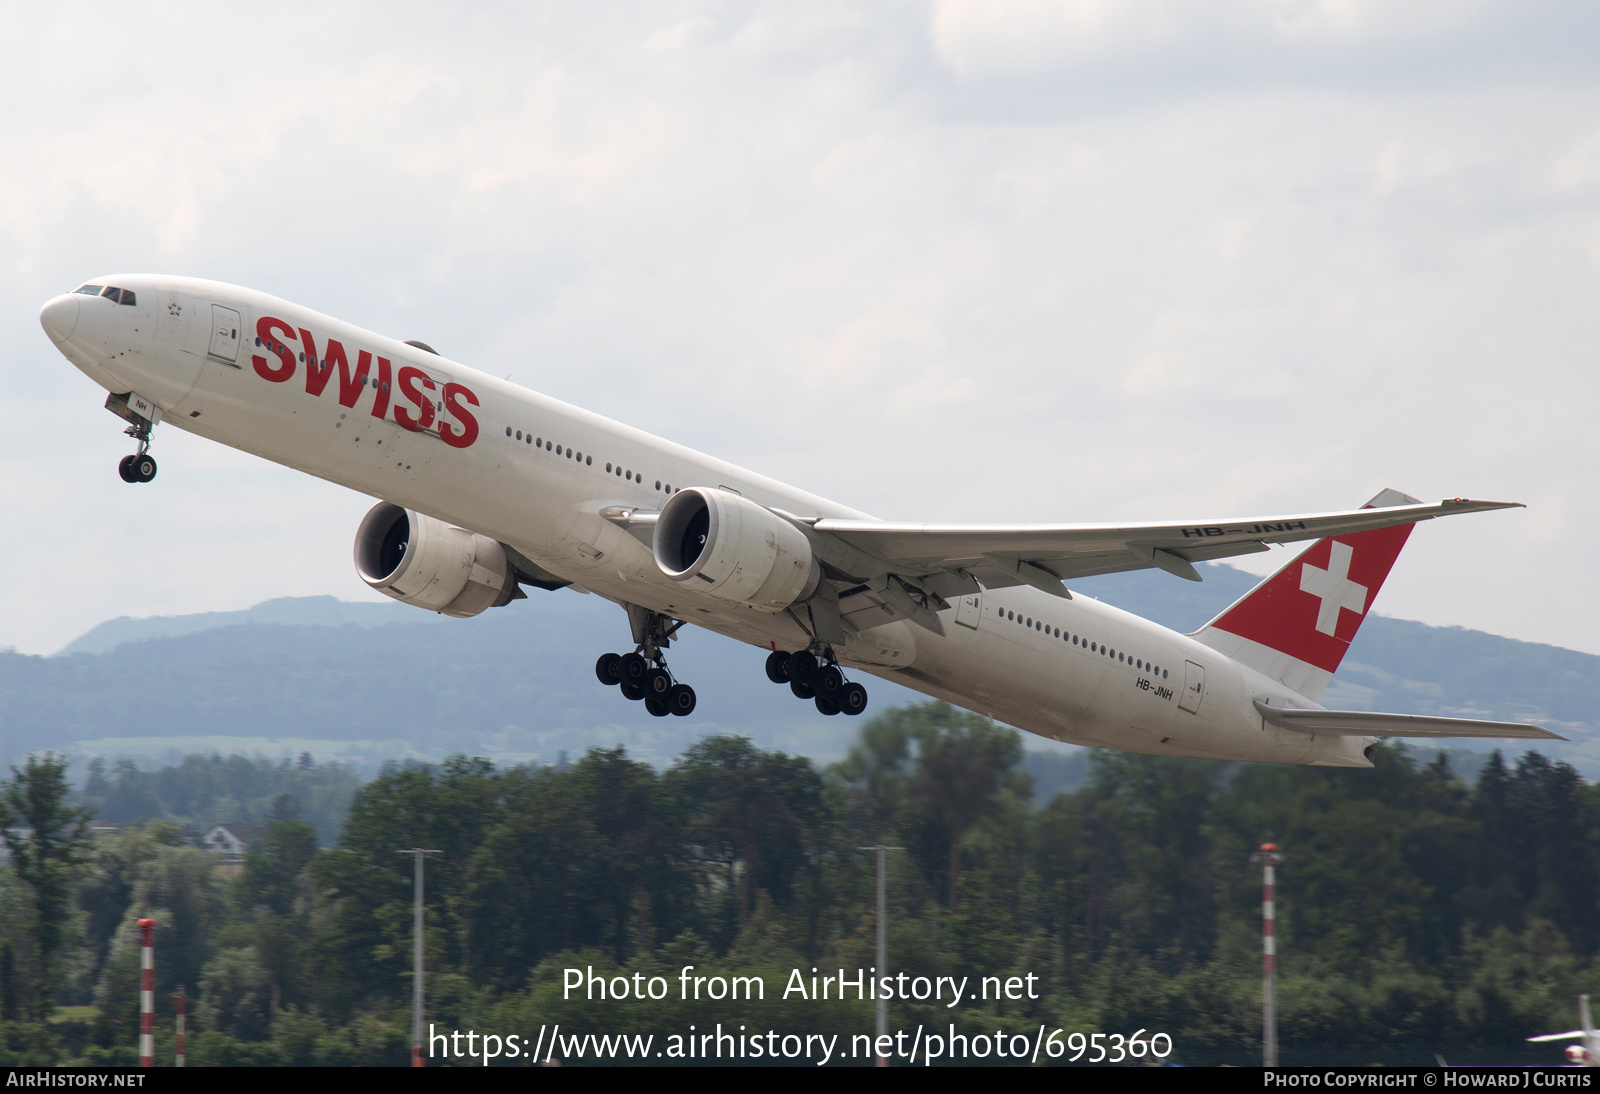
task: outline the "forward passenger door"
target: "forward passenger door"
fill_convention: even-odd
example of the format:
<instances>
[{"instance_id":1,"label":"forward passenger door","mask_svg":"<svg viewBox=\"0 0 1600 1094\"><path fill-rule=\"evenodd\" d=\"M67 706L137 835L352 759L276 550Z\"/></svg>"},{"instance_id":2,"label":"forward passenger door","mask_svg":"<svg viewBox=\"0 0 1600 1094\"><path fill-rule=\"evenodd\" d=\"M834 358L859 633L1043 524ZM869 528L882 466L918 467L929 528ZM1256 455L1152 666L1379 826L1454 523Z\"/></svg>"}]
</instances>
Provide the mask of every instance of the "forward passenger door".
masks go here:
<instances>
[{"instance_id":1,"label":"forward passenger door","mask_svg":"<svg viewBox=\"0 0 1600 1094\"><path fill-rule=\"evenodd\" d=\"M241 318L237 311L214 303L211 307L212 317L212 326L208 354L225 362L237 364L240 340Z\"/></svg>"}]
</instances>

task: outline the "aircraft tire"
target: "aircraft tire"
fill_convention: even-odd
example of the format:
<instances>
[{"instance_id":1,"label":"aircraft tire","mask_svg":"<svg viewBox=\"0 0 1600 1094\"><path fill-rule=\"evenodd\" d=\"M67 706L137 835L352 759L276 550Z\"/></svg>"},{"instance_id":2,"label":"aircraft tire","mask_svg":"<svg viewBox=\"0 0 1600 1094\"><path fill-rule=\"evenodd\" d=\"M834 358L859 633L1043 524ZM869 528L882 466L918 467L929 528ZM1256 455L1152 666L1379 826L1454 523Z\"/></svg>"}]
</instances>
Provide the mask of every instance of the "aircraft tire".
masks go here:
<instances>
[{"instance_id":1,"label":"aircraft tire","mask_svg":"<svg viewBox=\"0 0 1600 1094\"><path fill-rule=\"evenodd\" d=\"M132 484L138 482L133 466L134 456L129 455L122 458L119 463L119 475L124 482Z\"/></svg>"},{"instance_id":2,"label":"aircraft tire","mask_svg":"<svg viewBox=\"0 0 1600 1094\"><path fill-rule=\"evenodd\" d=\"M852 682L845 685L838 694L838 702L842 713L851 716L858 716L866 709L868 702L867 690L861 684Z\"/></svg>"},{"instance_id":3,"label":"aircraft tire","mask_svg":"<svg viewBox=\"0 0 1600 1094\"><path fill-rule=\"evenodd\" d=\"M142 483L151 482L156 477L157 469L157 464L153 457L146 455L133 457L131 467L136 477L135 481Z\"/></svg>"},{"instance_id":4,"label":"aircraft tire","mask_svg":"<svg viewBox=\"0 0 1600 1094\"><path fill-rule=\"evenodd\" d=\"M596 676L601 683L610 686L615 686L621 683L622 679L620 668L622 657L614 653L604 653L597 661L595 667Z\"/></svg>"},{"instance_id":5,"label":"aircraft tire","mask_svg":"<svg viewBox=\"0 0 1600 1094\"><path fill-rule=\"evenodd\" d=\"M792 694L796 697L803 700L815 698L816 694L815 690L809 685L791 679L789 684Z\"/></svg>"},{"instance_id":6,"label":"aircraft tire","mask_svg":"<svg viewBox=\"0 0 1600 1094\"><path fill-rule=\"evenodd\" d=\"M647 696L645 700L645 706L647 711L654 717L666 717L670 712L665 701L655 696Z\"/></svg>"},{"instance_id":7,"label":"aircraft tire","mask_svg":"<svg viewBox=\"0 0 1600 1094\"><path fill-rule=\"evenodd\" d=\"M668 672L660 668L655 668L646 673L642 681L647 697L653 697L664 701L673 686L672 678Z\"/></svg>"},{"instance_id":8,"label":"aircraft tire","mask_svg":"<svg viewBox=\"0 0 1600 1094\"><path fill-rule=\"evenodd\" d=\"M621 656L619 663L619 677L621 682L625 684L631 682L642 684L645 676L650 671L650 665L639 653L635 652Z\"/></svg>"},{"instance_id":9,"label":"aircraft tire","mask_svg":"<svg viewBox=\"0 0 1600 1094\"><path fill-rule=\"evenodd\" d=\"M622 695L627 699L635 701L644 699L646 694L643 682L624 678L620 686Z\"/></svg>"},{"instance_id":10,"label":"aircraft tire","mask_svg":"<svg viewBox=\"0 0 1600 1094\"><path fill-rule=\"evenodd\" d=\"M836 665L827 665L820 670L812 682L815 689L819 695L824 695L837 700L841 690L845 685L843 674Z\"/></svg>"},{"instance_id":11,"label":"aircraft tire","mask_svg":"<svg viewBox=\"0 0 1600 1094\"><path fill-rule=\"evenodd\" d=\"M800 651L791 655L788 664L788 678L791 683L797 682L809 686L813 684L819 668L817 658L810 651Z\"/></svg>"},{"instance_id":12,"label":"aircraft tire","mask_svg":"<svg viewBox=\"0 0 1600 1094\"><path fill-rule=\"evenodd\" d=\"M666 698L666 704L671 714L675 716L687 716L694 711L696 704L696 694L691 686L683 684L676 684L669 692Z\"/></svg>"},{"instance_id":13,"label":"aircraft tire","mask_svg":"<svg viewBox=\"0 0 1600 1094\"><path fill-rule=\"evenodd\" d=\"M841 708L837 700L821 694L817 694L814 701L817 709L822 715L833 716L841 713Z\"/></svg>"},{"instance_id":14,"label":"aircraft tire","mask_svg":"<svg viewBox=\"0 0 1600 1094\"><path fill-rule=\"evenodd\" d=\"M768 680L776 684L789 683L788 662L792 655L786 651L774 651L767 656L765 670Z\"/></svg>"}]
</instances>

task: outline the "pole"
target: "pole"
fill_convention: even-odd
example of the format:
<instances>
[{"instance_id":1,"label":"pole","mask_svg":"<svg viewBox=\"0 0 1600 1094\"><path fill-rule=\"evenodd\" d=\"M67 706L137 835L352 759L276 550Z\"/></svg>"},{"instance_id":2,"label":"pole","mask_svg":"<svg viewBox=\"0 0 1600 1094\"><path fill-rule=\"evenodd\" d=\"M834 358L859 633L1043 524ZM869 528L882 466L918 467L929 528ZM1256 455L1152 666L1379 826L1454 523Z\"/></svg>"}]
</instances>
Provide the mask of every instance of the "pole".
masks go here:
<instances>
[{"instance_id":1,"label":"pole","mask_svg":"<svg viewBox=\"0 0 1600 1094\"><path fill-rule=\"evenodd\" d=\"M414 855L413 994L412 1067L424 1067L422 1056L422 1019L424 1000L424 957L423 940L424 918L424 858L428 855L441 853L437 850L411 848L397 853Z\"/></svg>"},{"instance_id":2,"label":"pole","mask_svg":"<svg viewBox=\"0 0 1600 1094\"><path fill-rule=\"evenodd\" d=\"M876 845L859 849L876 852L876 914L877 952L876 977L887 976L887 912L886 889L886 856L888 852L904 850L902 848ZM873 1045L878 1046L887 1033L887 995L877 992L875 983L876 1037ZM876 1066L888 1067L889 1059L875 1048Z\"/></svg>"},{"instance_id":3,"label":"pole","mask_svg":"<svg viewBox=\"0 0 1600 1094\"><path fill-rule=\"evenodd\" d=\"M1278 1050L1276 1020L1275 963L1276 952L1275 939L1275 866L1283 861L1277 845L1271 842L1262 844L1259 851L1251 856L1252 860L1262 862L1263 869L1263 1067L1278 1067Z\"/></svg>"},{"instance_id":4,"label":"pole","mask_svg":"<svg viewBox=\"0 0 1600 1094\"><path fill-rule=\"evenodd\" d=\"M887 929L886 886L886 849L880 845L876 849L876 891L877 965L880 977L887 975ZM887 1000L882 993L874 993L878 995L876 1002L876 1034L879 1039L887 1033ZM887 1059L880 1054L877 1060L877 1066L887 1066ZM874 1043L881 1044L881 1040Z\"/></svg>"},{"instance_id":5,"label":"pole","mask_svg":"<svg viewBox=\"0 0 1600 1094\"><path fill-rule=\"evenodd\" d=\"M154 1065L153 1052L153 933L156 923L153 919L143 918L137 921L141 934L140 1046L140 1067L150 1067Z\"/></svg>"},{"instance_id":6,"label":"pole","mask_svg":"<svg viewBox=\"0 0 1600 1094\"><path fill-rule=\"evenodd\" d=\"M186 1000L184 987L180 984L176 997L176 1067L181 1068L185 1067Z\"/></svg>"}]
</instances>

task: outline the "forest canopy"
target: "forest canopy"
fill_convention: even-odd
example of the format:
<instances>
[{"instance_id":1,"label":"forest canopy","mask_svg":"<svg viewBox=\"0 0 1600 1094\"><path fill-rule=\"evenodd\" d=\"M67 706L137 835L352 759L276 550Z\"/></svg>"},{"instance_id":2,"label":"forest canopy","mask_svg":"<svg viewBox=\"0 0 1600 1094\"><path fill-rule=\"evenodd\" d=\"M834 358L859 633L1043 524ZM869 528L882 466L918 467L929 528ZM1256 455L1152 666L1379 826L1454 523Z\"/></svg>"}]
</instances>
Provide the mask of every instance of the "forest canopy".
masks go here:
<instances>
[{"instance_id":1,"label":"forest canopy","mask_svg":"<svg viewBox=\"0 0 1600 1094\"><path fill-rule=\"evenodd\" d=\"M782 978L793 967L869 968L875 959L874 843L904 848L888 858L889 966L929 976L1037 976L1038 998L989 1002L956 1010L897 1001L891 1026L954 1022L959 1029L1166 1030L1184 1063L1260 1059L1260 871L1249 854L1269 838L1284 849L1278 892L1280 1038L1284 1062L1425 1060L1441 1049L1492 1059L1528 1058L1522 1037L1572 1028L1576 994L1592 986L1600 940L1600 798L1571 768L1530 752L1508 766L1497 753L1472 784L1386 744L1373 771L1223 763L1101 753L1084 788L1035 804L1016 733L940 703L921 703L870 719L847 758L827 769L731 735L702 739L664 770L600 748L569 765L500 768L471 757L391 768L355 791L334 846L322 846L295 793L332 795L308 767L298 784L270 763L229 793L266 806L267 827L232 878L161 815L183 798L181 768L198 780L210 762L198 756L164 773L111 772L85 800L108 809L121 782L145 787L142 821L92 839L71 869L70 914L42 957L28 880L9 867L0 879L0 1062L127 1061L136 1041L137 918L155 917L158 1033L169 1061L173 993L185 984L191 1000L191 1063L405 1063L409 1027L412 865L403 848L429 846L426 924L428 1019L446 1027L659 1032L701 1019L850 1034L871 1030L871 1002L786 1006L771 999L714 1007L670 1001L596 1004L561 998L564 967L671 973L687 964Z\"/></svg>"}]
</instances>

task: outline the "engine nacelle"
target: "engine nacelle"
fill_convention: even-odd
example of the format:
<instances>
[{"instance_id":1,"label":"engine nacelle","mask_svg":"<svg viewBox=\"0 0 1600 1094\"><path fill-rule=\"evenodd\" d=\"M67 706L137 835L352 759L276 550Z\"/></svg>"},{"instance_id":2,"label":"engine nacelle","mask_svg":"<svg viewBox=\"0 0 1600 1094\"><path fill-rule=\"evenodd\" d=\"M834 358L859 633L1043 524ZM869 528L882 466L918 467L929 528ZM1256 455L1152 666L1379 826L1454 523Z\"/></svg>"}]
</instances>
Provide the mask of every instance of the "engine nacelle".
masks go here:
<instances>
[{"instance_id":1,"label":"engine nacelle","mask_svg":"<svg viewBox=\"0 0 1600 1094\"><path fill-rule=\"evenodd\" d=\"M774 614L813 594L821 581L821 571L805 535L790 521L728 490L696 487L677 491L662 509L654 528L653 551L656 564L666 576L712 597Z\"/></svg>"},{"instance_id":2,"label":"engine nacelle","mask_svg":"<svg viewBox=\"0 0 1600 1094\"><path fill-rule=\"evenodd\" d=\"M359 525L353 554L359 575L371 587L402 602L455 617L473 617L488 608L507 604L518 592L515 573L500 542L384 501L372 508Z\"/></svg>"}]
</instances>

